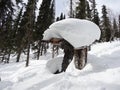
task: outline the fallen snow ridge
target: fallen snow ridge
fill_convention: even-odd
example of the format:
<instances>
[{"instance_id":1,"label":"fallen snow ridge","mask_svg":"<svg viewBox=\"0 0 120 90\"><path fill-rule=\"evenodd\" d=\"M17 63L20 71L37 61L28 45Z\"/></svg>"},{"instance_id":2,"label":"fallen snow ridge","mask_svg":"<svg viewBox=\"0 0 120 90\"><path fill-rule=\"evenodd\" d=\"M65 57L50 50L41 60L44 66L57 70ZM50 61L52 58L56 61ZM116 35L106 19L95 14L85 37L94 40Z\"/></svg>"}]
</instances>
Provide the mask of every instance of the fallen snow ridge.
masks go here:
<instances>
[{"instance_id":1,"label":"fallen snow ridge","mask_svg":"<svg viewBox=\"0 0 120 90\"><path fill-rule=\"evenodd\" d=\"M50 25L49 29L46 30L43 35L43 37L44 35L43 40L50 40L52 38L61 38L67 40L70 44L74 46L74 48L78 48L84 46L88 46L94 42L95 40L99 40L101 32L100 31L99 27L97 25L90 21L86 20L77 19L73 18L70 18L66 19L56 22L51 25Z\"/></svg>"}]
</instances>

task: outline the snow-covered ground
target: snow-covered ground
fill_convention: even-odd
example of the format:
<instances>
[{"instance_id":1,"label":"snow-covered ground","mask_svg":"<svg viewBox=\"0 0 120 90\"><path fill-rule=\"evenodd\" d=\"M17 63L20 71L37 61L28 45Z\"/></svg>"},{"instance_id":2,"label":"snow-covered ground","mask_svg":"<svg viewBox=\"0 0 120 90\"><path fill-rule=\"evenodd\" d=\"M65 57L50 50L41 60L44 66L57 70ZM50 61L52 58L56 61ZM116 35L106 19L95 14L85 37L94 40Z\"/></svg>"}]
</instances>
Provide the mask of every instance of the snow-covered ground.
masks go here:
<instances>
[{"instance_id":1,"label":"snow-covered ground","mask_svg":"<svg viewBox=\"0 0 120 90\"><path fill-rule=\"evenodd\" d=\"M25 67L25 62L23 61L19 63L16 63L12 62L9 64L0 64L0 75L1 79L0 84L0 90L120 90L120 41L116 41L112 42L107 42L98 44L94 44L88 54L88 62L84 69L83 70L79 70L75 69L73 62L73 60L70 64L67 69L67 71L59 74L54 74L50 73L56 68L58 68L59 65L59 63L57 63L58 65L54 64L57 62L60 62L62 59L63 55L62 51L53 61L52 58L51 53L49 52L44 56L41 57L40 60L35 60L31 58L29 67ZM24 58L25 57L21 58L24 59Z\"/></svg>"}]
</instances>

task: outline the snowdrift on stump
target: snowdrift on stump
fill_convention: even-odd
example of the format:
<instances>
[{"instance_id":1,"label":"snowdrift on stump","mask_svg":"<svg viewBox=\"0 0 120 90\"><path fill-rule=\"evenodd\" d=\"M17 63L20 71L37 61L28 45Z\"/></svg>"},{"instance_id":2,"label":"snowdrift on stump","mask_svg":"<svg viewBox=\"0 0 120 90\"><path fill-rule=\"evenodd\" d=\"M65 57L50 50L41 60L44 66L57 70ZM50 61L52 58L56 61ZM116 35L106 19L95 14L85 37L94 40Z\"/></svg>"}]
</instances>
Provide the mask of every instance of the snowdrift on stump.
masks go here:
<instances>
[{"instance_id":1,"label":"snowdrift on stump","mask_svg":"<svg viewBox=\"0 0 120 90\"><path fill-rule=\"evenodd\" d=\"M95 40L99 40L101 32L100 31L99 27L97 25L90 21L86 20L77 19L73 18L69 18L67 19L66 19L59 21L56 22L51 25L50 26L44 33L43 36L43 40L50 40L52 38L59 38L64 39L70 43L75 49L79 48L83 46L88 46L94 42Z\"/></svg>"}]
</instances>

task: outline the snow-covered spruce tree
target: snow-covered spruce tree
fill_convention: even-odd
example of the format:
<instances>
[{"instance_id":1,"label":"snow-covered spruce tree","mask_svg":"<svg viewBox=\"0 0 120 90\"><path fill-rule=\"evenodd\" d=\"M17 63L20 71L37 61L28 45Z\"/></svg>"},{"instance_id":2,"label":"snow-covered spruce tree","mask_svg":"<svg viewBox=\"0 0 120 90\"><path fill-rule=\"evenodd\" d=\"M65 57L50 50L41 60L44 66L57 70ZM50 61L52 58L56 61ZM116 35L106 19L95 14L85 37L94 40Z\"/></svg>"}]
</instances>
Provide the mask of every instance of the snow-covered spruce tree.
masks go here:
<instances>
[{"instance_id":1,"label":"snow-covered spruce tree","mask_svg":"<svg viewBox=\"0 0 120 90\"><path fill-rule=\"evenodd\" d=\"M89 0L91 4L91 21L92 21L98 25L99 27L100 21L99 14L96 7L96 1L94 0Z\"/></svg>"},{"instance_id":2,"label":"snow-covered spruce tree","mask_svg":"<svg viewBox=\"0 0 120 90\"><path fill-rule=\"evenodd\" d=\"M18 31L19 44L18 49L18 55L20 53L21 55L21 53L25 48L27 52L27 54L26 66L28 66L29 62L29 58L30 46L31 42L32 44L33 39L32 35L33 33L35 22L35 15L36 1L38 0L29 0L27 6L26 7L26 11L25 11L21 21L19 30Z\"/></svg>"},{"instance_id":3,"label":"snow-covered spruce tree","mask_svg":"<svg viewBox=\"0 0 120 90\"><path fill-rule=\"evenodd\" d=\"M86 19L86 0L79 0L78 6L76 8L76 16L74 17L81 19Z\"/></svg>"},{"instance_id":4,"label":"snow-covered spruce tree","mask_svg":"<svg viewBox=\"0 0 120 90\"><path fill-rule=\"evenodd\" d=\"M90 20L92 19L91 13L92 9L91 11L89 3L90 2L86 1L86 6L87 4L86 10L87 18L85 19Z\"/></svg>"},{"instance_id":5,"label":"snow-covered spruce tree","mask_svg":"<svg viewBox=\"0 0 120 90\"><path fill-rule=\"evenodd\" d=\"M76 12L75 17L81 19L85 19L92 20L93 16L92 15L92 9L91 9L88 1L86 0L79 0L78 5L76 8L75 14Z\"/></svg>"},{"instance_id":6,"label":"snow-covered spruce tree","mask_svg":"<svg viewBox=\"0 0 120 90\"><path fill-rule=\"evenodd\" d=\"M94 16L93 22L99 26L100 26L100 22L99 13L98 13L96 8L96 12Z\"/></svg>"},{"instance_id":7,"label":"snow-covered spruce tree","mask_svg":"<svg viewBox=\"0 0 120 90\"><path fill-rule=\"evenodd\" d=\"M39 10L39 16L37 18L36 27L35 31L34 38L37 43L36 48L37 46L37 53L36 51L37 57L38 60L39 58L39 56L42 55L43 49L44 48L45 50L46 47L40 47L45 45L42 45L41 41L43 37L42 33L43 35L43 33L49 26L51 24L54 22L55 14L55 6L54 8L55 4L55 0L43 0L41 6Z\"/></svg>"},{"instance_id":8,"label":"snow-covered spruce tree","mask_svg":"<svg viewBox=\"0 0 120 90\"><path fill-rule=\"evenodd\" d=\"M89 0L89 1L91 4L91 18L92 16L91 20L94 21L95 15L97 10L96 7L96 1L94 0Z\"/></svg>"},{"instance_id":9,"label":"snow-covered spruce tree","mask_svg":"<svg viewBox=\"0 0 120 90\"><path fill-rule=\"evenodd\" d=\"M94 16L96 12L96 1L94 0L89 0L91 4L91 9L92 15L92 19L94 19Z\"/></svg>"},{"instance_id":10,"label":"snow-covered spruce tree","mask_svg":"<svg viewBox=\"0 0 120 90\"><path fill-rule=\"evenodd\" d=\"M111 35L111 23L108 16L107 10L105 5L103 5L102 8L102 15L101 20L102 18L101 23L101 27L100 25L101 29L101 41L108 41L106 42L110 41Z\"/></svg>"}]
</instances>

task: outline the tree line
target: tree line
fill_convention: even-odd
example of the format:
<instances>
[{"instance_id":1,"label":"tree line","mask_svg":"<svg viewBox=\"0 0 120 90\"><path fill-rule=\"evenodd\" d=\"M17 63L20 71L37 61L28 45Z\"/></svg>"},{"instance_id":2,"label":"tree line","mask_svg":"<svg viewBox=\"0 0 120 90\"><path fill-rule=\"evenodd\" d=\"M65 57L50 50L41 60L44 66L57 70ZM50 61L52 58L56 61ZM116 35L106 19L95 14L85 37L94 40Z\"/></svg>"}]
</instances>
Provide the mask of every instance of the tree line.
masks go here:
<instances>
[{"instance_id":1,"label":"tree line","mask_svg":"<svg viewBox=\"0 0 120 90\"><path fill-rule=\"evenodd\" d=\"M96 7L97 5L95 0L79 0L79 2L78 2L73 14L74 19L75 18L86 19L91 21L95 23L100 27L101 31L101 37L100 42L106 42L111 41L115 39L120 38L120 15L116 17L113 17L111 20L110 16L111 17L109 14L109 10L108 10L106 5L102 5L101 12L102 10L101 15L101 16L99 15L100 11L99 13Z\"/></svg>"},{"instance_id":2,"label":"tree line","mask_svg":"<svg viewBox=\"0 0 120 90\"><path fill-rule=\"evenodd\" d=\"M56 17L55 14L55 0L42 0L42 2L39 9L39 14L36 18L36 12L38 0L28 0L27 4L23 3L23 0L15 0L15 2L12 2L12 0L1 0L0 3L0 62L4 62L9 63L11 55L17 56L16 57L16 62L19 62L20 60L21 54L23 53L27 56L26 59L26 66L30 65L29 64L30 51L31 49L34 50L34 54L37 59L39 60L39 57L45 53L46 53L48 47L49 47L48 43L44 42L42 42L43 35L42 35L44 32L53 22L61 20L66 18L66 17L63 12L59 17ZM115 17L112 21L109 17L107 8L104 4L102 7L102 15L100 18L99 13L96 7L97 4L96 4L95 0L79 0L74 10L73 11L72 2L74 1L70 0L70 13L69 17L72 18L86 19L92 21L98 25L100 27L101 31L101 37L100 42L106 42L114 40L116 38L120 38L120 15L117 17L119 18L117 21Z\"/></svg>"},{"instance_id":3,"label":"tree line","mask_svg":"<svg viewBox=\"0 0 120 90\"><path fill-rule=\"evenodd\" d=\"M36 12L38 0L28 0L28 3L26 4L21 0L14 0L17 2L12 2L12 0L1 0L0 3L0 58L1 62L6 61L4 62L9 63L10 58L11 54L14 54L17 58L16 57L16 62L19 62L20 60L21 54L23 53L27 56L26 59L26 65L27 67L29 63L30 51L31 48L35 50L36 51L35 54L36 54L38 59L41 52L42 47L44 51L44 45L42 45L41 41L43 36L42 35L45 30L49 27L49 25L53 23L55 18L55 13L54 0L43 0L39 9L39 14L37 18L35 12ZM17 9L14 8L16 7Z\"/></svg>"}]
</instances>

